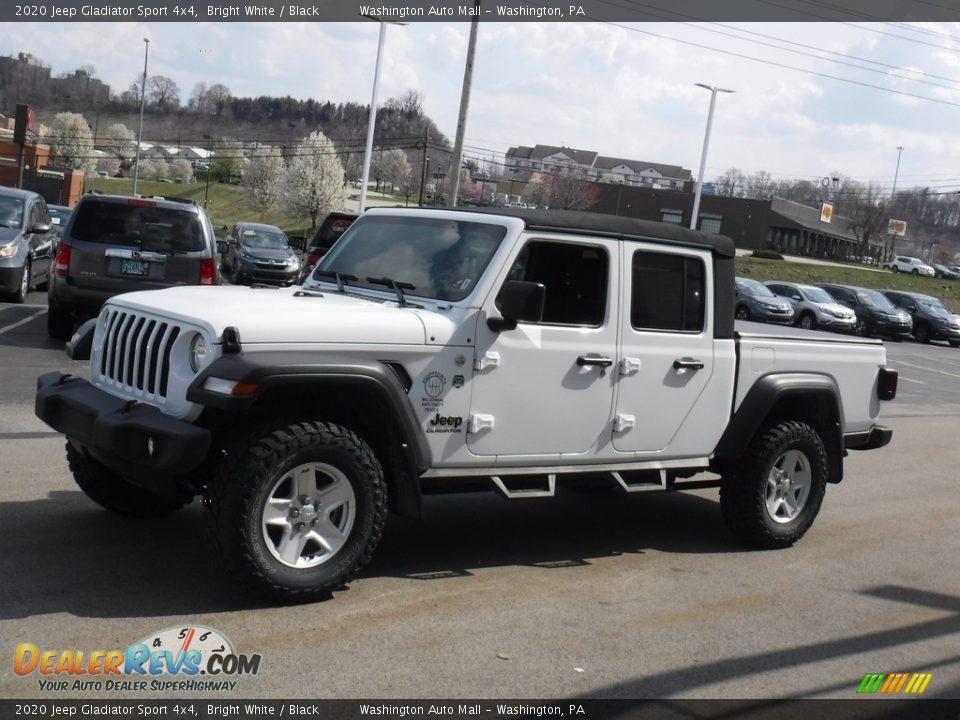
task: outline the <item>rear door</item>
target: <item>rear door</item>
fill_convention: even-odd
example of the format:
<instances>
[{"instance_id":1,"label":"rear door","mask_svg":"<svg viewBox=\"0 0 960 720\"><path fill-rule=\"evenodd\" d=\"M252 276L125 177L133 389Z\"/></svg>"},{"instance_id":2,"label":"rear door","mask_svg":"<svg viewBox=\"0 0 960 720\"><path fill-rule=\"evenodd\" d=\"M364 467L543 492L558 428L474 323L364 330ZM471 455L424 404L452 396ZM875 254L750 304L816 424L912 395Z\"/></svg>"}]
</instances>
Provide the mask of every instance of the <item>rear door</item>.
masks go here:
<instances>
[{"instance_id":1,"label":"rear door","mask_svg":"<svg viewBox=\"0 0 960 720\"><path fill-rule=\"evenodd\" d=\"M625 306L621 323L621 356L617 370L617 388L613 429L613 446L617 452L664 457L705 457L712 451L722 433L732 391L733 369L727 362L718 368L715 358L712 261L710 252L639 242L624 242L622 263Z\"/></svg>"}]
</instances>

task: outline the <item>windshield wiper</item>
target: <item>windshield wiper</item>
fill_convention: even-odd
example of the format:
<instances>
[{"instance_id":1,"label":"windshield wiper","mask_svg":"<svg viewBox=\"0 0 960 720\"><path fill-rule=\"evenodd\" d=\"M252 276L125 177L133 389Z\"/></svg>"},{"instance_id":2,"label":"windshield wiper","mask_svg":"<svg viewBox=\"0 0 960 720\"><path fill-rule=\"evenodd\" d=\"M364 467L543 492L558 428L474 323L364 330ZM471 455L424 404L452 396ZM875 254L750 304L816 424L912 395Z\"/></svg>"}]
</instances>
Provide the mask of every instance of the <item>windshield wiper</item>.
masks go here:
<instances>
[{"instance_id":1,"label":"windshield wiper","mask_svg":"<svg viewBox=\"0 0 960 720\"><path fill-rule=\"evenodd\" d=\"M403 290L414 290L415 286L410 283L396 281L390 278L378 278L368 277L366 281L372 284L383 285L395 291L398 299L398 303L400 307L423 307L421 306L412 304L407 302Z\"/></svg>"},{"instance_id":2,"label":"windshield wiper","mask_svg":"<svg viewBox=\"0 0 960 720\"><path fill-rule=\"evenodd\" d=\"M343 274L334 271L320 270L315 270L313 274L316 276L330 277L335 279L339 292L345 295L345 289L344 285L346 281L356 281L358 277L348 274Z\"/></svg>"}]
</instances>

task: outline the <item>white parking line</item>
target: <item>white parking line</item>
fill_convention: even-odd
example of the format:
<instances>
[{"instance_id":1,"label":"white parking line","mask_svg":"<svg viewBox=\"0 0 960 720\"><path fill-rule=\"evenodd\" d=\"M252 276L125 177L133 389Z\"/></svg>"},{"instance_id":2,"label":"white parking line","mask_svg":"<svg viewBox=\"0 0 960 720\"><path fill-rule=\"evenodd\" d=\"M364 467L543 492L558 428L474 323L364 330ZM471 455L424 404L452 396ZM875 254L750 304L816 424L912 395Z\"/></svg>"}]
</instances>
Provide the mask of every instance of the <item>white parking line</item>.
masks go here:
<instances>
[{"instance_id":1,"label":"white parking line","mask_svg":"<svg viewBox=\"0 0 960 720\"><path fill-rule=\"evenodd\" d=\"M952 373L938 369L917 365L899 360L891 359L892 362L914 368L942 374L960 378L960 374Z\"/></svg>"},{"instance_id":2,"label":"white parking line","mask_svg":"<svg viewBox=\"0 0 960 720\"><path fill-rule=\"evenodd\" d=\"M36 318L46 313L47 309L45 308L29 316L9 325L0 328L0 335L5 333L27 323Z\"/></svg>"},{"instance_id":3,"label":"white parking line","mask_svg":"<svg viewBox=\"0 0 960 720\"><path fill-rule=\"evenodd\" d=\"M917 380L905 377L901 375L898 377L898 381L904 381L917 384L926 385L927 383Z\"/></svg>"}]
</instances>

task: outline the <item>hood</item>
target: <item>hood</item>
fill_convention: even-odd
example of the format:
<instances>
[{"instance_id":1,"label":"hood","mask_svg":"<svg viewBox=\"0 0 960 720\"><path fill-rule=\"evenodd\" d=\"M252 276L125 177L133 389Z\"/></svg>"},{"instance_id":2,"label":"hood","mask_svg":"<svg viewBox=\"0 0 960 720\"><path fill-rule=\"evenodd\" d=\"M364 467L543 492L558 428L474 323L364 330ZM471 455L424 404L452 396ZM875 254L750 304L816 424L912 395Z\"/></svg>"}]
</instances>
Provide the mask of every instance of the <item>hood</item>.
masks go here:
<instances>
[{"instance_id":1,"label":"hood","mask_svg":"<svg viewBox=\"0 0 960 720\"><path fill-rule=\"evenodd\" d=\"M767 306L792 308L792 305L788 299L777 297L772 298L756 296L751 296L757 301Z\"/></svg>"},{"instance_id":2,"label":"hood","mask_svg":"<svg viewBox=\"0 0 960 720\"><path fill-rule=\"evenodd\" d=\"M21 233L20 228L10 228L0 227L0 245L5 245L15 241Z\"/></svg>"},{"instance_id":3,"label":"hood","mask_svg":"<svg viewBox=\"0 0 960 720\"><path fill-rule=\"evenodd\" d=\"M838 303L815 303L820 309L828 312L835 313L839 312L842 316L849 317L855 317L855 312L851 309Z\"/></svg>"},{"instance_id":4,"label":"hood","mask_svg":"<svg viewBox=\"0 0 960 720\"><path fill-rule=\"evenodd\" d=\"M241 244L240 250L247 255L257 258L273 260L286 260L295 254L288 248L281 249L265 248L252 248Z\"/></svg>"},{"instance_id":5,"label":"hood","mask_svg":"<svg viewBox=\"0 0 960 720\"><path fill-rule=\"evenodd\" d=\"M298 287L270 289L233 286L192 286L126 293L112 299L107 303L204 327L218 339L227 326L238 328L241 343L283 343L404 344L423 345L427 341L424 324L414 310L398 307L394 301L382 302L353 295L312 291L310 295L296 295L303 290Z\"/></svg>"}]
</instances>

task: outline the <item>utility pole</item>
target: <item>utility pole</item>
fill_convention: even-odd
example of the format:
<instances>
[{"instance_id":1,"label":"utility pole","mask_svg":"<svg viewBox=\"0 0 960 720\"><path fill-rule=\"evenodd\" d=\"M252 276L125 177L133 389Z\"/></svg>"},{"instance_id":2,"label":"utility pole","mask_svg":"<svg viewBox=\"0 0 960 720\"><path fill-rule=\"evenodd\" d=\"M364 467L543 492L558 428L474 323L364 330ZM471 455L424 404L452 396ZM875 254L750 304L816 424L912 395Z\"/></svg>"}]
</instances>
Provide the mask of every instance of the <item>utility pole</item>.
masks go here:
<instances>
[{"instance_id":1,"label":"utility pole","mask_svg":"<svg viewBox=\"0 0 960 720\"><path fill-rule=\"evenodd\" d=\"M138 183L140 153L142 141L143 123L147 75L147 69L149 42L149 38L143 38L145 45L144 68L142 80L139 125L137 139L137 144L135 156L134 175L132 194L136 196Z\"/></svg>"},{"instance_id":2,"label":"utility pole","mask_svg":"<svg viewBox=\"0 0 960 720\"><path fill-rule=\"evenodd\" d=\"M460 107L453 157L451 162L452 186L448 195L447 207L456 207L458 198L463 152L466 119L469 104L472 80L476 43L479 23L480 5L480 0L474 0L475 13L472 19L465 68Z\"/></svg>"},{"instance_id":3,"label":"utility pole","mask_svg":"<svg viewBox=\"0 0 960 720\"><path fill-rule=\"evenodd\" d=\"M891 210L896 202L896 187L898 178L899 168L903 146L897 146L898 154L893 185L891 193ZM892 261L895 250L896 235L890 233L889 247L887 257L888 262Z\"/></svg>"},{"instance_id":4,"label":"utility pole","mask_svg":"<svg viewBox=\"0 0 960 720\"><path fill-rule=\"evenodd\" d=\"M425 128L424 133L424 141L423 155L419 201L419 206L423 207L425 183L427 175L427 170L429 162L429 157L427 156L427 152L429 140L428 128Z\"/></svg>"}]
</instances>

